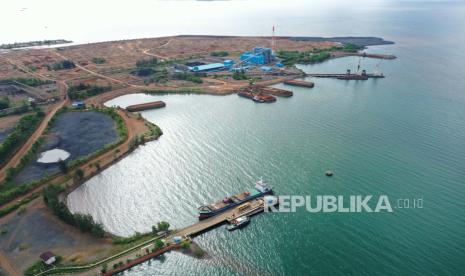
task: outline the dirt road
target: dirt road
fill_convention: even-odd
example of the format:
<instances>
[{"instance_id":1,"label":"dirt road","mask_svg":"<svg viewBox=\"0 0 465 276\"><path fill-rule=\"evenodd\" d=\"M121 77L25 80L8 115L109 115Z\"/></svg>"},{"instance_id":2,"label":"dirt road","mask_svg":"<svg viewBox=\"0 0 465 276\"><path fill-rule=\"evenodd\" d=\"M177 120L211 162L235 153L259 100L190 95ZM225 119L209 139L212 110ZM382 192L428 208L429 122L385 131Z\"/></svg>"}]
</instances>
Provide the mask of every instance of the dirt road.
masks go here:
<instances>
[{"instance_id":1,"label":"dirt road","mask_svg":"<svg viewBox=\"0 0 465 276\"><path fill-rule=\"evenodd\" d=\"M58 81L57 83L59 88L60 96L62 100L54 105L50 112L46 113L45 117L34 132L28 139L15 153L8 162L3 165L0 170L0 182L4 181L6 177L6 171L8 168L15 167L18 165L22 157L30 150L32 146L43 133L47 127L50 120L55 114L58 110L70 102L67 97L67 91L68 87L65 81ZM26 67L9 59L6 60L15 65L23 70L27 73L35 77L42 79L56 81L40 74L31 71Z\"/></svg>"}]
</instances>

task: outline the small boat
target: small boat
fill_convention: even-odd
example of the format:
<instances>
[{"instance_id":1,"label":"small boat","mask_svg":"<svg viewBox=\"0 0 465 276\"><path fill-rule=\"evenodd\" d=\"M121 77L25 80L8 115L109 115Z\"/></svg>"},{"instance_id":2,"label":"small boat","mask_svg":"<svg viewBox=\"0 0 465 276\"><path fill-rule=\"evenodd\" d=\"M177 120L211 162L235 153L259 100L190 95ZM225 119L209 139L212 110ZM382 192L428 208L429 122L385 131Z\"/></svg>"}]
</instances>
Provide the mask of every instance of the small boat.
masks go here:
<instances>
[{"instance_id":1,"label":"small boat","mask_svg":"<svg viewBox=\"0 0 465 276\"><path fill-rule=\"evenodd\" d=\"M252 98L252 99L254 102L263 103L265 102L265 100L257 95Z\"/></svg>"},{"instance_id":2,"label":"small boat","mask_svg":"<svg viewBox=\"0 0 465 276\"><path fill-rule=\"evenodd\" d=\"M325 175L329 177L333 176L333 172L331 170L327 170L325 173Z\"/></svg>"},{"instance_id":3,"label":"small boat","mask_svg":"<svg viewBox=\"0 0 465 276\"><path fill-rule=\"evenodd\" d=\"M245 216L234 219L229 223L231 224L227 226L227 230L229 231L233 231L237 229L241 228L249 224L250 222L250 218L246 216Z\"/></svg>"}]
</instances>

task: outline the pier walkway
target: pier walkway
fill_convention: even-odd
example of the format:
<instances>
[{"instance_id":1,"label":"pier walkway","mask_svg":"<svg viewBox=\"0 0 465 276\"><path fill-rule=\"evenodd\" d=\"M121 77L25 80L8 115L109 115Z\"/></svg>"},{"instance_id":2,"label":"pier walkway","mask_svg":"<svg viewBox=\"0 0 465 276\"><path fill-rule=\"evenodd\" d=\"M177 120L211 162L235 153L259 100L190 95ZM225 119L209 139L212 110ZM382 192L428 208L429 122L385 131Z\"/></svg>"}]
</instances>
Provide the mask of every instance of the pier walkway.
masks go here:
<instances>
[{"instance_id":1,"label":"pier walkway","mask_svg":"<svg viewBox=\"0 0 465 276\"><path fill-rule=\"evenodd\" d=\"M348 75L347 73L340 74L336 73L309 73L311 74L306 74L306 76L322 78L345 78L348 76L353 76L354 78L357 76L361 76L363 75L353 74ZM368 78L385 78L385 76L380 74L366 74L362 76L364 76Z\"/></svg>"},{"instance_id":2,"label":"pier walkway","mask_svg":"<svg viewBox=\"0 0 465 276\"><path fill-rule=\"evenodd\" d=\"M210 218L202 220L187 227L179 230L175 232L172 236L168 237L168 239L175 236L188 237L192 237L202 233L210 229L218 226L235 218L242 216L251 216L264 211L264 203L263 198L260 198L250 201L248 207L241 210L239 208L240 206Z\"/></svg>"}]
</instances>

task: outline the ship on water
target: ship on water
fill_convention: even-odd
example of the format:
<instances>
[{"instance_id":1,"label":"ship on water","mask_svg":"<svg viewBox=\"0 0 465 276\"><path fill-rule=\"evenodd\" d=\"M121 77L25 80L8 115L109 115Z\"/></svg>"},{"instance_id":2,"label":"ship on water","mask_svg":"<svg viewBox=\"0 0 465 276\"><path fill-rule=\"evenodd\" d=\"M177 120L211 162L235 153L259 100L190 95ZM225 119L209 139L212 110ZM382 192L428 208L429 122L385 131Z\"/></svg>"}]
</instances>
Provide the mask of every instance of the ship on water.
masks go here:
<instances>
[{"instance_id":1,"label":"ship on water","mask_svg":"<svg viewBox=\"0 0 465 276\"><path fill-rule=\"evenodd\" d=\"M200 220L215 216L225 211L241 204L257 198L264 196L268 194L272 194L272 189L261 177L256 183L254 188L244 192L228 197L227 197L222 200L212 204L202 206L198 208Z\"/></svg>"}]
</instances>

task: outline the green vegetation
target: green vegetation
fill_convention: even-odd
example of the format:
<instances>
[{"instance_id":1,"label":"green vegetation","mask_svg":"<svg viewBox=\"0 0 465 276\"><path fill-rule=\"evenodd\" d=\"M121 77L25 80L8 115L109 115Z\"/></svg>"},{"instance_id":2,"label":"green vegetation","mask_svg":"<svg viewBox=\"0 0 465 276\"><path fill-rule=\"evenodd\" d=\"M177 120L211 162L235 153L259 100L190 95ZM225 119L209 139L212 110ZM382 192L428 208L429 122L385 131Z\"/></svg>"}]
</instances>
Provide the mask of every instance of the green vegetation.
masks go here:
<instances>
[{"instance_id":1,"label":"green vegetation","mask_svg":"<svg viewBox=\"0 0 465 276\"><path fill-rule=\"evenodd\" d=\"M154 57L153 58L147 59L141 59L136 62L136 67L140 68L144 68L153 67L157 65L158 64L158 60Z\"/></svg>"},{"instance_id":2,"label":"green vegetation","mask_svg":"<svg viewBox=\"0 0 465 276\"><path fill-rule=\"evenodd\" d=\"M92 60L93 63L96 64L104 64L106 61L106 59L101 57L94 57Z\"/></svg>"},{"instance_id":3,"label":"green vegetation","mask_svg":"<svg viewBox=\"0 0 465 276\"><path fill-rule=\"evenodd\" d=\"M234 80L247 80L248 78L245 72L244 71L240 71L240 72L235 71L232 76Z\"/></svg>"},{"instance_id":4,"label":"green vegetation","mask_svg":"<svg viewBox=\"0 0 465 276\"><path fill-rule=\"evenodd\" d=\"M29 267L24 271L24 275L29 276L37 275L39 273L48 269L47 265L42 261L40 260L38 261L37 261L32 265Z\"/></svg>"},{"instance_id":5,"label":"green vegetation","mask_svg":"<svg viewBox=\"0 0 465 276\"><path fill-rule=\"evenodd\" d=\"M184 80L193 82L199 84L204 83L198 74L196 74L185 72L182 73L177 73L174 75L174 79L180 80Z\"/></svg>"},{"instance_id":6,"label":"green vegetation","mask_svg":"<svg viewBox=\"0 0 465 276\"><path fill-rule=\"evenodd\" d=\"M59 274L68 274L82 272L90 270L101 266L106 267L105 263L106 264L129 253L135 251L133 250L139 249L150 244L154 242L156 246L160 244L159 236L154 238L149 238L145 239L140 243L133 246L127 247L129 246L123 246L124 250L117 253L109 257L99 261L90 264L79 266L67 267L60 264L56 267L51 268L49 267L46 275ZM117 268L123 266L124 263L121 261L113 265L113 268ZM161 243L162 245L161 249L165 245Z\"/></svg>"},{"instance_id":7,"label":"green vegetation","mask_svg":"<svg viewBox=\"0 0 465 276\"><path fill-rule=\"evenodd\" d=\"M164 94L201 94L205 92L202 89L198 88L179 88L181 89L165 90L144 90L144 93L157 95Z\"/></svg>"},{"instance_id":8,"label":"green vegetation","mask_svg":"<svg viewBox=\"0 0 465 276\"><path fill-rule=\"evenodd\" d=\"M18 42L6 44L2 44L0 45L0 49L11 49L29 47L35 46L52 45L59 44L72 43L72 41L70 41L62 39L57 39L59 40L48 40L36 41L22 42Z\"/></svg>"},{"instance_id":9,"label":"green vegetation","mask_svg":"<svg viewBox=\"0 0 465 276\"><path fill-rule=\"evenodd\" d=\"M167 231L169 229L170 225L168 222L164 221L161 221L156 224L158 225L153 225L152 228L152 234L157 234L158 232Z\"/></svg>"},{"instance_id":10,"label":"green vegetation","mask_svg":"<svg viewBox=\"0 0 465 276\"><path fill-rule=\"evenodd\" d=\"M18 172L29 162L36 153L38 149L43 142L43 138L39 138L33 145L26 155L21 158L20 163L17 167L13 168L8 168L6 172L6 181L0 185L0 205L7 203L14 199L31 191L42 183L41 181L37 181L26 184L20 185L15 184L11 181L14 176ZM15 209L20 206L18 205L14 210Z\"/></svg>"},{"instance_id":11,"label":"green vegetation","mask_svg":"<svg viewBox=\"0 0 465 276\"><path fill-rule=\"evenodd\" d=\"M108 268L107 264L104 264L101 269L101 273L103 274L107 272Z\"/></svg>"},{"instance_id":12,"label":"green vegetation","mask_svg":"<svg viewBox=\"0 0 465 276\"><path fill-rule=\"evenodd\" d=\"M330 53L327 51L286 51L280 50L282 51L278 51L277 56L283 60L283 64L287 65L288 66L293 65L297 63L301 63L305 64L312 63L316 63L324 61L330 58Z\"/></svg>"},{"instance_id":13,"label":"green vegetation","mask_svg":"<svg viewBox=\"0 0 465 276\"><path fill-rule=\"evenodd\" d=\"M141 145L144 141L142 137L138 136L135 137L130 141L129 146L129 151L133 151L137 146Z\"/></svg>"},{"instance_id":14,"label":"green vegetation","mask_svg":"<svg viewBox=\"0 0 465 276\"><path fill-rule=\"evenodd\" d=\"M3 97L0 101L0 110L6 109L6 108L10 107L10 101L8 97Z\"/></svg>"},{"instance_id":15,"label":"green vegetation","mask_svg":"<svg viewBox=\"0 0 465 276\"><path fill-rule=\"evenodd\" d=\"M132 74L139 77L145 77L153 75L155 72L155 70L151 68L144 68L146 67L139 68L139 67L131 71L131 75Z\"/></svg>"},{"instance_id":16,"label":"green vegetation","mask_svg":"<svg viewBox=\"0 0 465 276\"><path fill-rule=\"evenodd\" d=\"M121 117L114 108L104 108L102 109L96 109L96 111L109 115L116 123L117 127L117 130L120 137L120 140L125 140L127 137L127 129L123 119Z\"/></svg>"},{"instance_id":17,"label":"green vegetation","mask_svg":"<svg viewBox=\"0 0 465 276\"><path fill-rule=\"evenodd\" d=\"M157 138L163 134L162 130L156 125L152 123L148 123L147 126L148 126L150 130L151 131L144 136L149 139L154 138L156 139Z\"/></svg>"},{"instance_id":18,"label":"green vegetation","mask_svg":"<svg viewBox=\"0 0 465 276\"><path fill-rule=\"evenodd\" d=\"M157 250L162 249L165 245L162 240L158 239L154 242L154 246L155 250Z\"/></svg>"},{"instance_id":19,"label":"green vegetation","mask_svg":"<svg viewBox=\"0 0 465 276\"><path fill-rule=\"evenodd\" d=\"M180 244L183 249L186 249L190 247L190 242L187 240L182 240Z\"/></svg>"},{"instance_id":20,"label":"green vegetation","mask_svg":"<svg viewBox=\"0 0 465 276\"><path fill-rule=\"evenodd\" d=\"M113 237L112 239L112 243L116 245L123 245L133 243L137 241L145 238L152 237L152 233L148 233L142 234L138 232L137 231L134 235L127 237Z\"/></svg>"},{"instance_id":21,"label":"green vegetation","mask_svg":"<svg viewBox=\"0 0 465 276\"><path fill-rule=\"evenodd\" d=\"M53 177L53 175L49 175L39 180L19 185L13 182L14 176L19 172L35 157L40 146L45 139L41 136L33 145L26 155L21 158L20 163L17 167L8 168L6 172L6 179L0 186L0 205L7 203L22 195L26 194L47 181ZM119 141L106 146L89 156L74 160L65 164L66 168L62 168L67 172L71 169L83 163L87 160L103 153L116 147L119 143L127 138L127 130L123 120L115 110L111 108L95 109L95 111L109 115L116 123L118 133L120 137ZM61 113L68 112L68 108L64 107L58 111L48 124L48 131ZM10 213L13 209L7 212ZM0 217L3 215L0 212ZM59 170L62 170L61 166Z\"/></svg>"},{"instance_id":22,"label":"green vegetation","mask_svg":"<svg viewBox=\"0 0 465 276\"><path fill-rule=\"evenodd\" d=\"M144 80L144 83L147 84L154 82L157 83L164 83L168 81L169 79L169 74L167 69L165 68L161 69L163 70L158 71L154 71L154 75L151 78Z\"/></svg>"},{"instance_id":23,"label":"green vegetation","mask_svg":"<svg viewBox=\"0 0 465 276\"><path fill-rule=\"evenodd\" d=\"M10 213L15 210L24 206L30 202L34 199L38 197L38 195L37 194L33 194L32 196L21 200L5 208L1 209L0 210L0 218Z\"/></svg>"},{"instance_id":24,"label":"green vegetation","mask_svg":"<svg viewBox=\"0 0 465 276\"><path fill-rule=\"evenodd\" d=\"M362 49L363 49L363 47L355 44L347 43L348 44L344 44L343 48L340 50L347 52L356 52Z\"/></svg>"},{"instance_id":25,"label":"green vegetation","mask_svg":"<svg viewBox=\"0 0 465 276\"><path fill-rule=\"evenodd\" d=\"M105 234L102 224L95 222L90 215L78 214L72 214L64 203L59 200L58 196L64 189L57 185L50 185L44 189L43 194L44 201L47 206L52 210L54 214L66 223L74 226L78 228L83 232L87 232L92 234L94 236L100 238L104 236Z\"/></svg>"},{"instance_id":26,"label":"green vegetation","mask_svg":"<svg viewBox=\"0 0 465 276\"><path fill-rule=\"evenodd\" d=\"M12 78L4 79L0 80L0 84L9 84L13 82L17 82L22 84L34 87L40 86L41 85L54 83L53 81L47 80L45 81L38 78L24 78L21 77L17 78Z\"/></svg>"},{"instance_id":27,"label":"green vegetation","mask_svg":"<svg viewBox=\"0 0 465 276\"><path fill-rule=\"evenodd\" d=\"M277 56L283 60L283 64L290 66L299 63L305 64L322 62L330 58L332 51L338 51L349 52L354 53L364 48L363 47L355 44L348 43L341 46L334 46L328 49L322 49L314 48L313 50L305 51L286 51L282 50L278 51Z\"/></svg>"},{"instance_id":28,"label":"green vegetation","mask_svg":"<svg viewBox=\"0 0 465 276\"><path fill-rule=\"evenodd\" d=\"M215 52L211 52L210 55L216 57L224 57L229 55L230 54L226 51L213 51Z\"/></svg>"},{"instance_id":29,"label":"green vegetation","mask_svg":"<svg viewBox=\"0 0 465 276\"><path fill-rule=\"evenodd\" d=\"M59 70L72 69L76 67L75 63L73 61L69 60L63 60L56 62L51 65L49 65L47 66L49 70L53 70L55 71Z\"/></svg>"},{"instance_id":30,"label":"green vegetation","mask_svg":"<svg viewBox=\"0 0 465 276\"><path fill-rule=\"evenodd\" d=\"M88 85L90 84L80 83L77 85L73 85L68 88L68 94L69 98L73 100L78 99L84 99L112 90L112 89L111 85L106 86Z\"/></svg>"},{"instance_id":31,"label":"green vegetation","mask_svg":"<svg viewBox=\"0 0 465 276\"><path fill-rule=\"evenodd\" d=\"M63 174L66 174L68 171L69 170L68 165L66 162L66 161L60 159L58 163L59 169Z\"/></svg>"},{"instance_id":32,"label":"green vegetation","mask_svg":"<svg viewBox=\"0 0 465 276\"><path fill-rule=\"evenodd\" d=\"M167 231L169 228L170 224L168 222L162 221L158 223L157 226L158 231Z\"/></svg>"},{"instance_id":33,"label":"green vegetation","mask_svg":"<svg viewBox=\"0 0 465 276\"><path fill-rule=\"evenodd\" d=\"M24 271L24 275L29 276L37 275L37 274L46 270L50 268L50 266L47 266L43 261L39 260L40 261L37 261L29 267ZM63 259L61 256L56 256L56 260L53 266L59 266Z\"/></svg>"},{"instance_id":34,"label":"green vegetation","mask_svg":"<svg viewBox=\"0 0 465 276\"><path fill-rule=\"evenodd\" d=\"M37 111L36 114L31 115L27 115L21 118L16 125L11 133L7 137L4 141L0 146L0 163L3 163L8 160L11 156L30 136L35 130L45 115L42 111Z\"/></svg>"},{"instance_id":35,"label":"green vegetation","mask_svg":"<svg viewBox=\"0 0 465 276\"><path fill-rule=\"evenodd\" d=\"M198 258L201 258L205 256L205 252L201 247L196 244L192 243L192 246L189 248L191 249L194 256Z\"/></svg>"},{"instance_id":36,"label":"green vegetation","mask_svg":"<svg viewBox=\"0 0 465 276\"><path fill-rule=\"evenodd\" d=\"M78 168L75 172L74 177L75 181L79 181L83 179L84 175L84 171L80 168Z\"/></svg>"}]
</instances>

